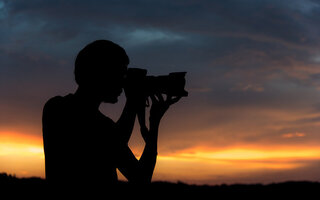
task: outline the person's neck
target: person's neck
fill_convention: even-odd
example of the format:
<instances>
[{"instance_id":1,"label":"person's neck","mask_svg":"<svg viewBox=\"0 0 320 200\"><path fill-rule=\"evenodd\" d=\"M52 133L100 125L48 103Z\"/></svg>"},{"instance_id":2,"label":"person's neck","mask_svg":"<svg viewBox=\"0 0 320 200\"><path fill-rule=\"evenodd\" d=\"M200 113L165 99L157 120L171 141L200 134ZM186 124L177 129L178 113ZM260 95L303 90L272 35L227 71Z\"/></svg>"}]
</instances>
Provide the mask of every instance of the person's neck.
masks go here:
<instances>
[{"instance_id":1,"label":"person's neck","mask_svg":"<svg viewBox=\"0 0 320 200\"><path fill-rule=\"evenodd\" d=\"M91 90L79 87L78 88L74 94L74 96L82 103L84 107L89 109L92 110L98 110L101 103L101 101L95 96Z\"/></svg>"}]
</instances>

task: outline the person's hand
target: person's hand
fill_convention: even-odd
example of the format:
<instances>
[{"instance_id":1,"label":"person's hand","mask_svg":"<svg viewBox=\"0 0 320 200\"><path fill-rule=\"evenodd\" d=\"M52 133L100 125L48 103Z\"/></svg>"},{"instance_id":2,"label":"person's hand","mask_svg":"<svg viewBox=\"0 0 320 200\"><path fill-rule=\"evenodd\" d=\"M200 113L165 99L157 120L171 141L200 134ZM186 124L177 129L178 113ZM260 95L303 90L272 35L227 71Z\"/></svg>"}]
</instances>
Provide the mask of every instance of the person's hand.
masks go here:
<instances>
[{"instance_id":1,"label":"person's hand","mask_svg":"<svg viewBox=\"0 0 320 200\"><path fill-rule=\"evenodd\" d=\"M132 81L127 81L124 86L124 90L127 101L128 102L136 108L137 110L144 109L146 105L147 98L144 87L140 81L134 81L130 80Z\"/></svg>"},{"instance_id":2,"label":"person's hand","mask_svg":"<svg viewBox=\"0 0 320 200\"><path fill-rule=\"evenodd\" d=\"M152 101L152 105L150 111L150 125L154 125L158 126L162 117L171 105L177 102L181 99L181 96L173 97L169 95L167 95L166 99L160 94L154 94L156 95L151 95L150 97Z\"/></svg>"},{"instance_id":3,"label":"person's hand","mask_svg":"<svg viewBox=\"0 0 320 200\"><path fill-rule=\"evenodd\" d=\"M150 114L149 121L150 119L149 127L150 125L149 130L144 123L140 124L140 131L143 138L146 143L152 144L156 144L158 134L158 130L157 130L160 123L160 121L164 114L168 109L171 105L179 101L181 97L181 96L177 97L167 96L165 101L161 94L151 95L152 105L150 110Z\"/></svg>"}]
</instances>

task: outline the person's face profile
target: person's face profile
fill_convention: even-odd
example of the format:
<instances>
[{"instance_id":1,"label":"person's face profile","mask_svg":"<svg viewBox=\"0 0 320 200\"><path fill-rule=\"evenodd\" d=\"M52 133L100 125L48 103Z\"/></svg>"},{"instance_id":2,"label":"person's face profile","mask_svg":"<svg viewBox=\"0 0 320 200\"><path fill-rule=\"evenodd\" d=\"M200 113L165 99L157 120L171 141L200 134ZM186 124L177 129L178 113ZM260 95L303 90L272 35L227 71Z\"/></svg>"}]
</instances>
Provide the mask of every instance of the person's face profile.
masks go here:
<instances>
[{"instance_id":1,"label":"person's face profile","mask_svg":"<svg viewBox=\"0 0 320 200\"><path fill-rule=\"evenodd\" d=\"M97 93L98 91L101 95L101 98L102 102L107 103L114 103L118 102L118 98L121 94L123 90L124 83L126 74L126 67L120 66L116 66L114 67L122 70L116 70L111 72L109 71L105 72L101 72L99 75L97 87L98 89Z\"/></svg>"}]
</instances>

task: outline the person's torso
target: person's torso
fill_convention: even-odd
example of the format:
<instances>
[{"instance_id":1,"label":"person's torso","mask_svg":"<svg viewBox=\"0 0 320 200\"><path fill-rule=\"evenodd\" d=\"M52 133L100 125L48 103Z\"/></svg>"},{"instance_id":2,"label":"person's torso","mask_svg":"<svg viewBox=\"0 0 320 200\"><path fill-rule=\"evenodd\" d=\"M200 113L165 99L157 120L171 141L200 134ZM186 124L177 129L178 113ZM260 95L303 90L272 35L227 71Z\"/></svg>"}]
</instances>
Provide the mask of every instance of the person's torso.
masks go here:
<instances>
[{"instance_id":1,"label":"person's torso","mask_svg":"<svg viewBox=\"0 0 320 200\"><path fill-rule=\"evenodd\" d=\"M83 108L81 103L72 94L61 98L59 105L57 105L59 116L56 116L57 125L60 131L56 133L52 142L54 151L58 153L60 159L54 162L61 162L59 163L66 171L60 172L68 176L70 180L75 182L84 181L88 182L103 181L110 183L117 181L115 157L117 145L118 142L116 137L115 128L115 123L110 119L106 117L98 111L94 111Z\"/></svg>"}]
</instances>

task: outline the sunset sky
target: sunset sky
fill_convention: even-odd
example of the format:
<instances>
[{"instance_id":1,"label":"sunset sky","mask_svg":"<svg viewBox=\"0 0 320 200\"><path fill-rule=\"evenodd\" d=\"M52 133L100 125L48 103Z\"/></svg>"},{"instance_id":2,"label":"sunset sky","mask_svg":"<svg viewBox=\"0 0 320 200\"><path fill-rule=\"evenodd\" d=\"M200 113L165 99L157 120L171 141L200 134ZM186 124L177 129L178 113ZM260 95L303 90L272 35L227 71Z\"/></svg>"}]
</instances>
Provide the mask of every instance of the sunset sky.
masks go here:
<instances>
[{"instance_id":1,"label":"sunset sky","mask_svg":"<svg viewBox=\"0 0 320 200\"><path fill-rule=\"evenodd\" d=\"M316 0L248 0L151 0L98 1L72 0L0 0L0 172L15 174L19 177L44 176L44 159L42 143L41 117L44 103L50 98L57 95L63 96L74 92L77 88L73 75L74 60L78 52L87 44L98 39L106 39L114 41L126 49L131 61L129 67L138 67L147 69L150 75L160 75L178 71L187 71L187 89L190 94L167 112L161 124L159 139L159 156L153 180L179 181L200 184L243 183L267 183L294 180L320 181L320 2ZM115 121L119 118L125 100L122 94L117 105L101 105L100 110ZM136 126L129 145L136 155L140 156L144 144Z\"/></svg>"}]
</instances>

